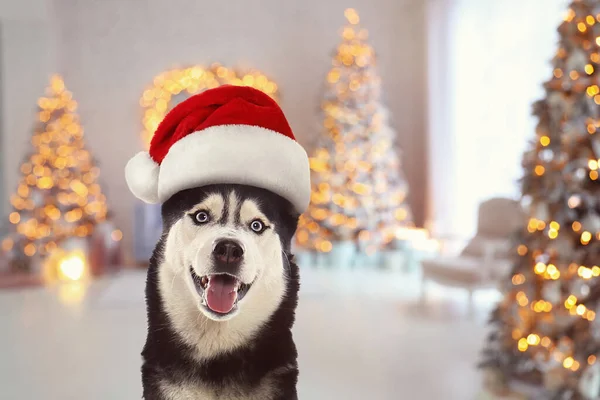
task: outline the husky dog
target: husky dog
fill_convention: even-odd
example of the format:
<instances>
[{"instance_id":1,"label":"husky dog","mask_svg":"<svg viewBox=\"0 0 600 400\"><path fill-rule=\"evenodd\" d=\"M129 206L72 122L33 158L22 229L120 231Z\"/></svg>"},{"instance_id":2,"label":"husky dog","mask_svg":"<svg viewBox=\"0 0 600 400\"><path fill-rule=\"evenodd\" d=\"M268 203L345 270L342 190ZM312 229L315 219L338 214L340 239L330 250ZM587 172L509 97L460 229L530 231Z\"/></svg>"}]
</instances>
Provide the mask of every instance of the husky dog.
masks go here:
<instances>
[{"instance_id":1,"label":"husky dog","mask_svg":"<svg viewBox=\"0 0 600 400\"><path fill-rule=\"evenodd\" d=\"M291 240L297 227L299 214L289 201L267 190L245 185L211 185L179 191L161 205L164 230L151 258L146 287L148 333L142 356L143 397L147 400L297 400L296 386L298 377L297 354L291 330L295 317L299 286L298 268L290 253Z\"/></svg>"}]
</instances>

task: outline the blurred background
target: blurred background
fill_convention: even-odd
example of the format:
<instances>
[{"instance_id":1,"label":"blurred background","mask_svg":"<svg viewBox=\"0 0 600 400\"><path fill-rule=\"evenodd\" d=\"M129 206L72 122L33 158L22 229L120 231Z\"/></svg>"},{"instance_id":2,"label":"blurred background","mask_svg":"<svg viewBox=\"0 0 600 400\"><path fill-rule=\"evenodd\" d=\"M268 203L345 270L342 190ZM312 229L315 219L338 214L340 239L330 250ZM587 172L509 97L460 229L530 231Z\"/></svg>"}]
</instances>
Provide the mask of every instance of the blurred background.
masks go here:
<instances>
[{"instance_id":1,"label":"blurred background","mask_svg":"<svg viewBox=\"0 0 600 400\"><path fill-rule=\"evenodd\" d=\"M600 394L600 367L596 367L595 286L591 280L599 275L600 211L597 182L600 145L594 133L600 125L600 91L595 70L600 66L600 0L355 0L305 1L79 0L0 0L0 351L0 397L8 399L128 399L141 397L140 353L145 337L144 283L148 259L162 229L159 206L141 203L129 192L124 177L124 165L136 152L146 149L157 125L172 107L195 93L224 84L254 86L272 97L281 105L297 138L310 155L313 184L310 209L301 217L294 247L303 280L294 333L300 355L299 396L304 399L554 399L597 399Z\"/></svg>"}]
</instances>

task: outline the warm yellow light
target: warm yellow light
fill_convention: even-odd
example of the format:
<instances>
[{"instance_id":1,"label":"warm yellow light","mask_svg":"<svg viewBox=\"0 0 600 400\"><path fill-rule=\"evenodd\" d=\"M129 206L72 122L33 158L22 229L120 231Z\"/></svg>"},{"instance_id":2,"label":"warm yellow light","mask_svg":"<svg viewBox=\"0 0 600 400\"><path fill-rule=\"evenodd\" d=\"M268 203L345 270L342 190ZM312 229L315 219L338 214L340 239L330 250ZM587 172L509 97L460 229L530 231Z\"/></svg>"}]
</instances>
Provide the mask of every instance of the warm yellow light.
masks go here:
<instances>
[{"instance_id":1,"label":"warm yellow light","mask_svg":"<svg viewBox=\"0 0 600 400\"><path fill-rule=\"evenodd\" d=\"M588 161L588 165L591 170L597 170L598 168L598 161L596 159L592 159Z\"/></svg>"},{"instance_id":2,"label":"warm yellow light","mask_svg":"<svg viewBox=\"0 0 600 400\"><path fill-rule=\"evenodd\" d=\"M540 342L540 338L538 335L534 334L530 334L529 336L528 334L527 341L528 345L538 345Z\"/></svg>"},{"instance_id":3,"label":"warm yellow light","mask_svg":"<svg viewBox=\"0 0 600 400\"><path fill-rule=\"evenodd\" d=\"M53 180L52 178L48 176L43 176L45 177L42 177L37 180L37 184L38 188L43 189L49 189L53 187Z\"/></svg>"},{"instance_id":4,"label":"warm yellow light","mask_svg":"<svg viewBox=\"0 0 600 400\"><path fill-rule=\"evenodd\" d=\"M514 274L512 278L512 283L515 285L519 285L524 283L525 281L525 276L522 274Z\"/></svg>"},{"instance_id":5,"label":"warm yellow light","mask_svg":"<svg viewBox=\"0 0 600 400\"><path fill-rule=\"evenodd\" d=\"M549 337L546 336L541 339L541 345L544 347L549 347L551 343L551 341Z\"/></svg>"},{"instance_id":6,"label":"warm yellow light","mask_svg":"<svg viewBox=\"0 0 600 400\"><path fill-rule=\"evenodd\" d=\"M585 67L585 72L589 75L593 74L594 70L593 66L591 64L587 64Z\"/></svg>"},{"instance_id":7,"label":"warm yellow light","mask_svg":"<svg viewBox=\"0 0 600 400\"><path fill-rule=\"evenodd\" d=\"M564 17L564 20L567 22L571 22L574 18L576 15L575 11L573 9L569 8Z\"/></svg>"},{"instance_id":8,"label":"warm yellow light","mask_svg":"<svg viewBox=\"0 0 600 400\"><path fill-rule=\"evenodd\" d=\"M520 306L525 307L529 302L529 301L525 293L521 291L517 293L516 298L517 301Z\"/></svg>"},{"instance_id":9,"label":"warm yellow light","mask_svg":"<svg viewBox=\"0 0 600 400\"><path fill-rule=\"evenodd\" d=\"M28 243L25 247L24 245L24 254L30 257L34 255L36 252L35 244L34 246L32 243Z\"/></svg>"},{"instance_id":10,"label":"warm yellow light","mask_svg":"<svg viewBox=\"0 0 600 400\"><path fill-rule=\"evenodd\" d=\"M541 165L537 165L534 170L535 174L539 176L542 176L545 172L545 168Z\"/></svg>"},{"instance_id":11,"label":"warm yellow light","mask_svg":"<svg viewBox=\"0 0 600 400\"><path fill-rule=\"evenodd\" d=\"M578 30L583 33L584 32L587 30L587 27L585 23L581 22L580 21L577 25Z\"/></svg>"},{"instance_id":12,"label":"warm yellow light","mask_svg":"<svg viewBox=\"0 0 600 400\"><path fill-rule=\"evenodd\" d=\"M518 350L522 352L525 352L528 348L529 346L527 340L528 339L522 338L518 340Z\"/></svg>"},{"instance_id":13,"label":"warm yellow light","mask_svg":"<svg viewBox=\"0 0 600 400\"><path fill-rule=\"evenodd\" d=\"M541 231L545 229L546 225L545 221L539 220L537 222L537 230L539 230Z\"/></svg>"},{"instance_id":14,"label":"warm yellow light","mask_svg":"<svg viewBox=\"0 0 600 400\"><path fill-rule=\"evenodd\" d=\"M599 176L599 172L596 170L591 170L589 174L591 180L597 180Z\"/></svg>"},{"instance_id":15,"label":"warm yellow light","mask_svg":"<svg viewBox=\"0 0 600 400\"><path fill-rule=\"evenodd\" d=\"M579 221L575 221L572 223L572 227L573 231L577 232L581 230L582 226L580 222Z\"/></svg>"},{"instance_id":16,"label":"warm yellow light","mask_svg":"<svg viewBox=\"0 0 600 400\"><path fill-rule=\"evenodd\" d=\"M543 146L548 146L550 143L550 138L547 136L545 135L540 138L540 144Z\"/></svg>"},{"instance_id":17,"label":"warm yellow light","mask_svg":"<svg viewBox=\"0 0 600 400\"><path fill-rule=\"evenodd\" d=\"M574 363L574 359L572 357L568 357L564 359L563 364L564 368L570 368L572 367Z\"/></svg>"},{"instance_id":18,"label":"warm yellow light","mask_svg":"<svg viewBox=\"0 0 600 400\"><path fill-rule=\"evenodd\" d=\"M580 266L578 270L578 275L582 277L584 279L589 279L593 276L592 269L587 268L583 266Z\"/></svg>"},{"instance_id":19,"label":"warm yellow light","mask_svg":"<svg viewBox=\"0 0 600 400\"><path fill-rule=\"evenodd\" d=\"M546 267L547 268L545 264L541 262L539 262L535 265L534 270L534 272L537 274L542 274L546 271Z\"/></svg>"},{"instance_id":20,"label":"warm yellow light","mask_svg":"<svg viewBox=\"0 0 600 400\"><path fill-rule=\"evenodd\" d=\"M527 246L526 246L522 244L517 247L517 253L521 256L523 256L527 254L528 250Z\"/></svg>"},{"instance_id":21,"label":"warm yellow light","mask_svg":"<svg viewBox=\"0 0 600 400\"><path fill-rule=\"evenodd\" d=\"M559 272L557 268L554 264L548 264L546 271L549 276L553 277Z\"/></svg>"},{"instance_id":22,"label":"warm yellow light","mask_svg":"<svg viewBox=\"0 0 600 400\"><path fill-rule=\"evenodd\" d=\"M595 20L594 16L590 15L589 14L586 18L586 20L587 24L591 26L594 25L596 21Z\"/></svg>"},{"instance_id":23,"label":"warm yellow light","mask_svg":"<svg viewBox=\"0 0 600 400\"><path fill-rule=\"evenodd\" d=\"M577 80L579 77L579 75L577 71L571 71L569 74L570 78L573 80Z\"/></svg>"},{"instance_id":24,"label":"warm yellow light","mask_svg":"<svg viewBox=\"0 0 600 400\"><path fill-rule=\"evenodd\" d=\"M581 316L586 312L586 308L583 304L579 304L576 308L576 313Z\"/></svg>"},{"instance_id":25,"label":"warm yellow light","mask_svg":"<svg viewBox=\"0 0 600 400\"><path fill-rule=\"evenodd\" d=\"M76 251L69 254L65 257L59 261L58 268L61 275L65 278L69 280L76 281L81 279L84 275L86 266L85 257L82 251Z\"/></svg>"},{"instance_id":26,"label":"warm yellow light","mask_svg":"<svg viewBox=\"0 0 600 400\"><path fill-rule=\"evenodd\" d=\"M587 310L585 317L587 319L590 321L593 321L595 318L595 312L591 310Z\"/></svg>"},{"instance_id":27,"label":"warm yellow light","mask_svg":"<svg viewBox=\"0 0 600 400\"><path fill-rule=\"evenodd\" d=\"M592 237L592 235L590 232L586 231L584 231L581 235L581 243L585 245L587 245L590 241Z\"/></svg>"},{"instance_id":28,"label":"warm yellow light","mask_svg":"<svg viewBox=\"0 0 600 400\"><path fill-rule=\"evenodd\" d=\"M565 308L570 309L577 303L577 299L574 295L570 295L565 301Z\"/></svg>"},{"instance_id":29,"label":"warm yellow light","mask_svg":"<svg viewBox=\"0 0 600 400\"><path fill-rule=\"evenodd\" d=\"M401 221L403 221L407 219L408 214L407 210L403 208L399 208L394 212L394 216L396 220Z\"/></svg>"},{"instance_id":30,"label":"warm yellow light","mask_svg":"<svg viewBox=\"0 0 600 400\"><path fill-rule=\"evenodd\" d=\"M563 72L560 68L556 68L553 73L556 78L558 79L562 78L563 74Z\"/></svg>"},{"instance_id":31,"label":"warm yellow light","mask_svg":"<svg viewBox=\"0 0 600 400\"><path fill-rule=\"evenodd\" d=\"M596 357L595 355L590 355L587 360L588 364L591 365L595 363L597 358Z\"/></svg>"},{"instance_id":32,"label":"warm yellow light","mask_svg":"<svg viewBox=\"0 0 600 400\"><path fill-rule=\"evenodd\" d=\"M358 14L355 9L351 8L349 8L345 10L344 15L350 24L351 24L355 25L359 23L360 19Z\"/></svg>"},{"instance_id":33,"label":"warm yellow light","mask_svg":"<svg viewBox=\"0 0 600 400\"><path fill-rule=\"evenodd\" d=\"M12 224L16 224L20 222L20 214L17 212L13 212L9 214L9 220Z\"/></svg>"},{"instance_id":34,"label":"warm yellow light","mask_svg":"<svg viewBox=\"0 0 600 400\"><path fill-rule=\"evenodd\" d=\"M551 239L555 239L558 235L558 231L554 229L550 229L548 232L548 237Z\"/></svg>"}]
</instances>

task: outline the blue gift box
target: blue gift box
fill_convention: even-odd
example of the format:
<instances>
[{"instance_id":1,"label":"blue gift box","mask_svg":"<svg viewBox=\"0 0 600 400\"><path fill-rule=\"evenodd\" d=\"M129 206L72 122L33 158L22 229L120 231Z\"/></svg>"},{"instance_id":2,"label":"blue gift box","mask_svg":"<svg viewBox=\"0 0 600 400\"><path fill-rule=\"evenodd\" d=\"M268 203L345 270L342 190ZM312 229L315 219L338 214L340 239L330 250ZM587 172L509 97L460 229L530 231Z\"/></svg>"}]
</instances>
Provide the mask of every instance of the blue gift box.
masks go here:
<instances>
[{"instance_id":1,"label":"blue gift box","mask_svg":"<svg viewBox=\"0 0 600 400\"><path fill-rule=\"evenodd\" d=\"M363 268L367 268L380 267L382 263L381 253L377 252L369 253L362 251L355 256L355 265Z\"/></svg>"},{"instance_id":2,"label":"blue gift box","mask_svg":"<svg viewBox=\"0 0 600 400\"><path fill-rule=\"evenodd\" d=\"M325 254L327 261L327 265L331 267L338 268L347 268L355 266L355 259L357 250L356 245L353 241L339 241L332 243L332 250Z\"/></svg>"},{"instance_id":3,"label":"blue gift box","mask_svg":"<svg viewBox=\"0 0 600 400\"><path fill-rule=\"evenodd\" d=\"M298 266L301 267L310 267L314 266L315 262L315 260L314 253L309 251L303 250L297 250L294 254L295 261Z\"/></svg>"},{"instance_id":4,"label":"blue gift box","mask_svg":"<svg viewBox=\"0 0 600 400\"><path fill-rule=\"evenodd\" d=\"M162 223L161 208L160 204L149 204L137 202L134 207L134 257L137 262L146 262L150 259L153 250L162 233L163 228Z\"/></svg>"},{"instance_id":5,"label":"blue gift box","mask_svg":"<svg viewBox=\"0 0 600 400\"><path fill-rule=\"evenodd\" d=\"M394 270L402 270L406 269L406 265L410 256L406 250L396 249L392 249L384 251L380 254L381 262L381 267L385 269Z\"/></svg>"}]
</instances>

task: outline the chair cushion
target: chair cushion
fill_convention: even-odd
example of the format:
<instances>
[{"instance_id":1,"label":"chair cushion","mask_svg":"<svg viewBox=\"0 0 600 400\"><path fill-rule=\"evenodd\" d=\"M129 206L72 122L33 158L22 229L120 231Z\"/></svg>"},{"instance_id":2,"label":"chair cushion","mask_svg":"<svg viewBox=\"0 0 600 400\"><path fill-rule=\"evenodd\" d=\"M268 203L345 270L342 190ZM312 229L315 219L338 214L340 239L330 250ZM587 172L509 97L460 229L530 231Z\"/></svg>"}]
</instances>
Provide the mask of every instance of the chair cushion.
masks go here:
<instances>
[{"instance_id":1,"label":"chair cushion","mask_svg":"<svg viewBox=\"0 0 600 400\"><path fill-rule=\"evenodd\" d=\"M507 239L492 238L481 235L477 235L470 240L461 253L462 256L480 258L489 257L497 259L505 258L508 254L511 248L511 242Z\"/></svg>"},{"instance_id":2,"label":"chair cushion","mask_svg":"<svg viewBox=\"0 0 600 400\"><path fill-rule=\"evenodd\" d=\"M511 267L510 260L501 259L493 260L484 264L481 258L462 256L457 257L440 257L421 261L424 275L433 279L458 282L471 285L491 280L502 279Z\"/></svg>"}]
</instances>

